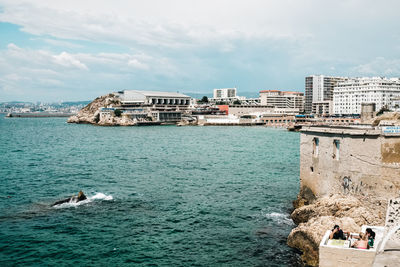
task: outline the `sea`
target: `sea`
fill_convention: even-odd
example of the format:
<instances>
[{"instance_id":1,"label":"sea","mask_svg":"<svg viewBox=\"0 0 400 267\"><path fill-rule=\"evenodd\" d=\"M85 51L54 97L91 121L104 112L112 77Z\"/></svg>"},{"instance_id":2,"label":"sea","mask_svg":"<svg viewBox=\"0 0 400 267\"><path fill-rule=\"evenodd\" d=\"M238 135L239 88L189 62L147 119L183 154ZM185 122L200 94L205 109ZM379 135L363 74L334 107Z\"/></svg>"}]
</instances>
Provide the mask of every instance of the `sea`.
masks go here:
<instances>
[{"instance_id":1,"label":"sea","mask_svg":"<svg viewBox=\"0 0 400 267\"><path fill-rule=\"evenodd\" d=\"M262 127L174 126L104 127L82 124L67 124L65 118L5 118L0 116L0 266L299 266L299 253L286 245L287 236L295 226L290 218L292 203L299 191L299 134L283 129ZM54 202L77 194L81 189L89 199L84 201L51 206Z\"/></svg>"}]
</instances>

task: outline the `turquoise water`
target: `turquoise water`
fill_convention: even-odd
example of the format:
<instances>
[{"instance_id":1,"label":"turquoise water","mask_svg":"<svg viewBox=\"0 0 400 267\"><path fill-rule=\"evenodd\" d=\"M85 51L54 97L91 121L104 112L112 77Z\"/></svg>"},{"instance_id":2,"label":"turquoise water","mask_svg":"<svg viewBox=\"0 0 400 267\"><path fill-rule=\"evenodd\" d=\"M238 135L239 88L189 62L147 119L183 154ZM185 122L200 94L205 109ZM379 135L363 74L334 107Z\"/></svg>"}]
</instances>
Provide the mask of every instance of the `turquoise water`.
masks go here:
<instances>
[{"instance_id":1,"label":"turquoise water","mask_svg":"<svg viewBox=\"0 0 400 267\"><path fill-rule=\"evenodd\" d=\"M298 264L298 254L286 246L286 237L294 226L289 217L291 202L296 196L299 186L299 134L283 130L260 127L186 127L164 126L140 127L101 127L65 123L65 118L0 118L0 265L42 265L142 266L294 266ZM54 207L49 206L56 201L75 194L82 189L90 199L80 204L65 204Z\"/></svg>"}]
</instances>

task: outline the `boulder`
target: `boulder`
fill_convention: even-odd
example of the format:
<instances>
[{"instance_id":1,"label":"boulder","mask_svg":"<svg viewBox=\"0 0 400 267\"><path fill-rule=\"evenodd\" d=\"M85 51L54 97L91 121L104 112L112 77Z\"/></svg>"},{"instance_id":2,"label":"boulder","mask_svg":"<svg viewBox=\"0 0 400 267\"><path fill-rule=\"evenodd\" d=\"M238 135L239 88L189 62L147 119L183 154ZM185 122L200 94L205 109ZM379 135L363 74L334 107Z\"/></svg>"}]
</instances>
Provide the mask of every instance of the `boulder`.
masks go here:
<instances>
[{"instance_id":1,"label":"boulder","mask_svg":"<svg viewBox=\"0 0 400 267\"><path fill-rule=\"evenodd\" d=\"M385 220L385 205L382 200L370 198L367 196L358 197L350 195L334 194L333 195L317 198L309 205L303 205L299 207L292 212L291 217L298 226L292 230L288 238L288 245L303 251L302 259L309 265L316 266L318 262L319 244L326 231L331 229L336 224L340 225L345 231L359 232L362 225L383 225Z\"/></svg>"},{"instance_id":2,"label":"boulder","mask_svg":"<svg viewBox=\"0 0 400 267\"><path fill-rule=\"evenodd\" d=\"M103 107L116 106L120 106L121 102L117 94L111 93L112 94L105 95L97 98L90 103L79 111L77 115L72 116L68 118L67 123L78 123L99 124L99 109ZM105 122L99 125L107 125L109 123ZM114 125L116 124L109 124Z\"/></svg>"},{"instance_id":3,"label":"boulder","mask_svg":"<svg viewBox=\"0 0 400 267\"><path fill-rule=\"evenodd\" d=\"M291 217L296 224L307 222L311 218L321 216L348 217L354 218L354 219L358 225L371 224L379 225L384 223L384 205L378 205L381 203L377 201L363 200L363 201L354 196L348 195L337 194L327 197L323 197L317 200L312 204L299 207L292 212Z\"/></svg>"},{"instance_id":4,"label":"boulder","mask_svg":"<svg viewBox=\"0 0 400 267\"><path fill-rule=\"evenodd\" d=\"M340 218L332 216L322 216L318 217L314 217L304 223L300 223L297 227L292 230L288 237L287 244L291 247L296 248L302 251L303 253L301 257L303 261L307 264L311 266L318 266L319 255L319 245L326 231L332 229L335 224L338 224L344 231L357 232L359 231L360 227L352 218L348 217L344 217Z\"/></svg>"}]
</instances>

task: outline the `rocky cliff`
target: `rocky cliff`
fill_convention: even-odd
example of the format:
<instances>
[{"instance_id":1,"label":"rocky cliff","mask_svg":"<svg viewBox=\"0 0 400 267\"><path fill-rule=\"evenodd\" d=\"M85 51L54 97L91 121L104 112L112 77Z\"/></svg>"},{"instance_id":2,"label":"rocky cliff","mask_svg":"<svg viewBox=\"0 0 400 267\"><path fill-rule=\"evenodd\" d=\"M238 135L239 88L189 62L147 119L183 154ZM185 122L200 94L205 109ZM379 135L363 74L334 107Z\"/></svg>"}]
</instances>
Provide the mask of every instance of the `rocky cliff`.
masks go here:
<instances>
[{"instance_id":1,"label":"rocky cliff","mask_svg":"<svg viewBox=\"0 0 400 267\"><path fill-rule=\"evenodd\" d=\"M112 116L114 115L100 117L99 109L103 107L103 108L112 107L117 107L121 105L120 99L117 94L111 93L110 94L99 97L94 100L86 106L79 111L77 115L72 116L68 118L67 122L72 123L93 124L103 126L128 126L135 125L135 122L127 116Z\"/></svg>"},{"instance_id":2,"label":"rocky cliff","mask_svg":"<svg viewBox=\"0 0 400 267\"><path fill-rule=\"evenodd\" d=\"M299 199L294 203L297 208L292 212L291 216L293 220L298 226L292 230L288 238L288 245L303 251L302 259L307 265L318 266L318 261L319 245L326 231L332 229L335 224L337 224L346 231L355 232L359 232L362 225L384 225L385 218L386 202L385 200L364 196L360 197L340 194L335 194L317 199Z\"/></svg>"}]
</instances>

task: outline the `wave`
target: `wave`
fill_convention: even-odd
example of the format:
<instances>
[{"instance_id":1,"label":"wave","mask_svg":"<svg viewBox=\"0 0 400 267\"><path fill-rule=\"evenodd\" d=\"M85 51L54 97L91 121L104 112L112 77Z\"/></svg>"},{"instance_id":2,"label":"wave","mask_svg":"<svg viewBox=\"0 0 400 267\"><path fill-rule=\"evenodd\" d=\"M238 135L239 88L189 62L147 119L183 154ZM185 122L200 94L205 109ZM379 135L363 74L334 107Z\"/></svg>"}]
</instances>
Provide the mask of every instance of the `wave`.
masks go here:
<instances>
[{"instance_id":1,"label":"wave","mask_svg":"<svg viewBox=\"0 0 400 267\"><path fill-rule=\"evenodd\" d=\"M283 223L289 225L290 225L294 224L289 214L283 213L274 212L270 213L264 214L266 215L264 216L278 223Z\"/></svg>"},{"instance_id":2,"label":"wave","mask_svg":"<svg viewBox=\"0 0 400 267\"><path fill-rule=\"evenodd\" d=\"M92 196L88 196L86 200L81 201L77 202L69 202L56 205L53 207L57 209L65 208L78 207L78 206L87 204L92 202L96 200L101 200L108 201L113 200L113 196L111 195L107 195L103 193L99 192L101 193L96 193L96 194Z\"/></svg>"}]
</instances>

